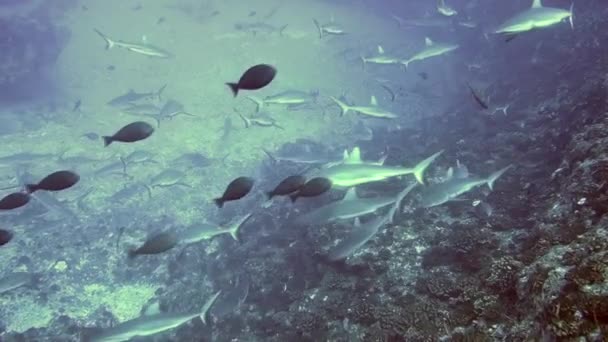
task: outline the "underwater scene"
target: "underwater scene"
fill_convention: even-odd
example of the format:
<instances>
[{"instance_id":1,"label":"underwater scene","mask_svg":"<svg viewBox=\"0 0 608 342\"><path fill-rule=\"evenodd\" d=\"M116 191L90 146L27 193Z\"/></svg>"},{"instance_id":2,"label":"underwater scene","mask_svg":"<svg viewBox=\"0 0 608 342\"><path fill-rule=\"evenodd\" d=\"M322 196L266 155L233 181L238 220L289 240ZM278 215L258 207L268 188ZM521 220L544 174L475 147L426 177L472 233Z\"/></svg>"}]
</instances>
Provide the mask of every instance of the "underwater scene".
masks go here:
<instances>
[{"instance_id":1,"label":"underwater scene","mask_svg":"<svg viewBox=\"0 0 608 342\"><path fill-rule=\"evenodd\" d=\"M608 341L608 0L0 0L0 342L151 342L466 341Z\"/></svg>"}]
</instances>

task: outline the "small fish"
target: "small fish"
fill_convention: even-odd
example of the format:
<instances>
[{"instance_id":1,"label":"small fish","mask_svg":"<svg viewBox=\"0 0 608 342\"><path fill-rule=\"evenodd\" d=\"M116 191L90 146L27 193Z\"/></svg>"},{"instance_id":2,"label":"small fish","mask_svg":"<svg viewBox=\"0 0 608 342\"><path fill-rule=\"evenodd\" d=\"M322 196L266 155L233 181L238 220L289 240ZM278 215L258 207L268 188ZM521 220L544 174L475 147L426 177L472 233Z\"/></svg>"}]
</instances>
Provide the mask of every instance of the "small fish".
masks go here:
<instances>
[{"instance_id":1,"label":"small fish","mask_svg":"<svg viewBox=\"0 0 608 342\"><path fill-rule=\"evenodd\" d=\"M255 16L257 13L257 12L252 10L252 11L249 12L248 16L251 17Z\"/></svg>"},{"instance_id":2,"label":"small fish","mask_svg":"<svg viewBox=\"0 0 608 342\"><path fill-rule=\"evenodd\" d=\"M74 172L65 170L52 173L43 178L39 183L35 184L26 184L25 186L26 192L30 194L34 192L39 190L52 191L59 191L67 189L75 185L80 180L80 176Z\"/></svg>"},{"instance_id":3,"label":"small fish","mask_svg":"<svg viewBox=\"0 0 608 342\"><path fill-rule=\"evenodd\" d=\"M419 72L418 75L421 79L426 80L428 79L428 74L425 72Z\"/></svg>"},{"instance_id":4,"label":"small fish","mask_svg":"<svg viewBox=\"0 0 608 342\"><path fill-rule=\"evenodd\" d=\"M13 233L7 230L1 229L0 230L0 246L2 246L6 244L11 241L13 237Z\"/></svg>"},{"instance_id":5,"label":"small fish","mask_svg":"<svg viewBox=\"0 0 608 342\"><path fill-rule=\"evenodd\" d=\"M80 111L80 108L82 103L80 99L76 101L73 107L72 112Z\"/></svg>"},{"instance_id":6,"label":"small fish","mask_svg":"<svg viewBox=\"0 0 608 342\"><path fill-rule=\"evenodd\" d=\"M270 118L258 117L254 117L250 118L246 117L240 113L238 113L238 114L244 122L245 124L245 128L248 128L252 126L269 127L275 127L283 130L285 129L281 126L277 124L276 120Z\"/></svg>"},{"instance_id":7,"label":"small fish","mask_svg":"<svg viewBox=\"0 0 608 342\"><path fill-rule=\"evenodd\" d=\"M173 165L184 165L190 168L192 167L197 168L201 168L208 167L212 165L212 160L201 153L195 152L190 153L185 153L178 157L174 159L171 163Z\"/></svg>"},{"instance_id":8,"label":"small fish","mask_svg":"<svg viewBox=\"0 0 608 342\"><path fill-rule=\"evenodd\" d=\"M267 195L269 200L276 196L282 196L289 195L299 190L304 186L306 182L306 178L301 175L294 175L286 178L282 181L271 191L267 192Z\"/></svg>"},{"instance_id":9,"label":"small fish","mask_svg":"<svg viewBox=\"0 0 608 342\"><path fill-rule=\"evenodd\" d=\"M301 187L299 191L289 196L294 203L299 197L315 197L320 195L330 190L332 186L332 182L327 178L321 177L317 177L312 179L307 182Z\"/></svg>"},{"instance_id":10,"label":"small fish","mask_svg":"<svg viewBox=\"0 0 608 342\"><path fill-rule=\"evenodd\" d=\"M264 33L271 34L276 32L281 36L283 36L284 30L288 27L288 23L279 27L269 24L265 22L254 22L252 23L242 22L234 24L234 28L239 31L248 32L255 36L259 33Z\"/></svg>"},{"instance_id":11,"label":"small fish","mask_svg":"<svg viewBox=\"0 0 608 342\"><path fill-rule=\"evenodd\" d=\"M346 34L345 30L340 27L339 26L332 23L328 24L320 24L316 19L312 19L319 33L319 38L323 38L324 35L344 35Z\"/></svg>"},{"instance_id":12,"label":"small fish","mask_svg":"<svg viewBox=\"0 0 608 342\"><path fill-rule=\"evenodd\" d=\"M468 84L467 85L473 98L477 103L480 106L484 109L488 109L489 108L487 104L482 100L471 86L472 85Z\"/></svg>"},{"instance_id":13,"label":"small fish","mask_svg":"<svg viewBox=\"0 0 608 342\"><path fill-rule=\"evenodd\" d=\"M156 24L158 25L163 23L167 20L166 19L165 17L161 17L157 20Z\"/></svg>"},{"instance_id":14,"label":"small fish","mask_svg":"<svg viewBox=\"0 0 608 342\"><path fill-rule=\"evenodd\" d=\"M139 247L135 249L131 249L128 253L129 258L133 258L139 255L148 255L159 254L169 250L177 244L178 240L177 236L175 234L167 232L163 232L152 236L147 239L144 244Z\"/></svg>"},{"instance_id":15,"label":"small fish","mask_svg":"<svg viewBox=\"0 0 608 342\"><path fill-rule=\"evenodd\" d=\"M233 93L235 98L238 94L239 90L257 90L262 88L270 84L275 77L277 72L276 68L270 65L264 64L259 64L249 68L249 69L244 72L237 83L225 83L229 86Z\"/></svg>"},{"instance_id":16,"label":"small fish","mask_svg":"<svg viewBox=\"0 0 608 342\"><path fill-rule=\"evenodd\" d=\"M224 203L228 201L232 201L237 200L242 198L248 194L252 188L254 184L254 180L249 177L239 177L232 181L227 187L221 198L214 199L214 201L219 208L222 208Z\"/></svg>"},{"instance_id":17,"label":"small fish","mask_svg":"<svg viewBox=\"0 0 608 342\"><path fill-rule=\"evenodd\" d=\"M380 86L387 91L391 97L391 102L394 102L396 97L396 96L395 92L388 86L383 84Z\"/></svg>"},{"instance_id":18,"label":"small fish","mask_svg":"<svg viewBox=\"0 0 608 342\"><path fill-rule=\"evenodd\" d=\"M12 193L0 199L0 210L10 210L18 208L24 206L29 202L31 198L29 194L22 192L15 192L17 193Z\"/></svg>"},{"instance_id":19,"label":"small fish","mask_svg":"<svg viewBox=\"0 0 608 342\"><path fill-rule=\"evenodd\" d=\"M93 132L91 132L83 134L80 136L88 139L94 141L99 139L99 135L98 134Z\"/></svg>"},{"instance_id":20,"label":"small fish","mask_svg":"<svg viewBox=\"0 0 608 342\"><path fill-rule=\"evenodd\" d=\"M191 188L191 186L182 182L182 180L186 175L182 172L178 170L173 169L169 169L164 171L152 178L151 183L151 188L158 187L170 187L174 186L179 185L185 186Z\"/></svg>"},{"instance_id":21,"label":"small fish","mask_svg":"<svg viewBox=\"0 0 608 342\"><path fill-rule=\"evenodd\" d=\"M145 139L149 137L154 132L154 128L149 124L145 122L139 121L127 125L122 128L112 136L103 136L104 146L107 146L116 141L121 142L130 143L140 141Z\"/></svg>"}]
</instances>

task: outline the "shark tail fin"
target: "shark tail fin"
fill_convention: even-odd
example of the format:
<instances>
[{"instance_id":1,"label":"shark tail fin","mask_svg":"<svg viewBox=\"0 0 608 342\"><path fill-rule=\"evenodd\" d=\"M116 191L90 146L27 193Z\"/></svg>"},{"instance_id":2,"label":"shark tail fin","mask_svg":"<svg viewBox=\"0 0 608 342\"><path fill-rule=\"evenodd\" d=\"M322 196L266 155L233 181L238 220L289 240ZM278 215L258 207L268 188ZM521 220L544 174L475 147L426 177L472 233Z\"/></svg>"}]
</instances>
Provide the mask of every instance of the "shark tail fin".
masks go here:
<instances>
[{"instance_id":1,"label":"shark tail fin","mask_svg":"<svg viewBox=\"0 0 608 342\"><path fill-rule=\"evenodd\" d=\"M97 29L94 29L94 31L104 39L106 43L106 45L105 49L108 50L114 47L115 43L114 41Z\"/></svg>"},{"instance_id":2,"label":"shark tail fin","mask_svg":"<svg viewBox=\"0 0 608 342\"><path fill-rule=\"evenodd\" d=\"M570 7L570 13L569 20L571 28L574 29L574 11L573 13L574 7L574 0L573 1Z\"/></svg>"},{"instance_id":3,"label":"shark tail fin","mask_svg":"<svg viewBox=\"0 0 608 342\"><path fill-rule=\"evenodd\" d=\"M282 26L279 29L279 35L282 36L283 36L285 30L288 26L288 24L286 24Z\"/></svg>"},{"instance_id":4,"label":"shark tail fin","mask_svg":"<svg viewBox=\"0 0 608 342\"><path fill-rule=\"evenodd\" d=\"M350 107L345 103L332 96L330 96L330 99L336 103L340 108L341 112L340 115L341 117L345 115L350 109Z\"/></svg>"},{"instance_id":5,"label":"shark tail fin","mask_svg":"<svg viewBox=\"0 0 608 342\"><path fill-rule=\"evenodd\" d=\"M264 105L264 101L263 100L253 96L247 96L247 98L256 104L256 112L260 112L260 111Z\"/></svg>"},{"instance_id":6,"label":"shark tail fin","mask_svg":"<svg viewBox=\"0 0 608 342\"><path fill-rule=\"evenodd\" d=\"M361 55L360 58L360 59L362 63L362 69L365 70L366 70L366 64L367 62L365 57Z\"/></svg>"},{"instance_id":7,"label":"shark tail fin","mask_svg":"<svg viewBox=\"0 0 608 342\"><path fill-rule=\"evenodd\" d=\"M162 94L167 86L167 84L165 84L159 88L155 94L159 101L162 101Z\"/></svg>"},{"instance_id":8,"label":"shark tail fin","mask_svg":"<svg viewBox=\"0 0 608 342\"><path fill-rule=\"evenodd\" d=\"M423 160L416 165L413 169L413 173L416 179L420 184L424 184L424 173L430 164L438 157L443 153L443 150L440 151Z\"/></svg>"},{"instance_id":9,"label":"shark tail fin","mask_svg":"<svg viewBox=\"0 0 608 342\"><path fill-rule=\"evenodd\" d=\"M231 228L229 232L231 236L235 241L239 241L239 237L238 236L239 230L241 225L239 224Z\"/></svg>"},{"instance_id":10,"label":"shark tail fin","mask_svg":"<svg viewBox=\"0 0 608 342\"><path fill-rule=\"evenodd\" d=\"M494 183L498 178L502 176L502 174L512 167L512 165L508 165L508 166L493 173L488 177L487 181L488 187L491 189L489 190L493 190Z\"/></svg>"},{"instance_id":11,"label":"shark tail fin","mask_svg":"<svg viewBox=\"0 0 608 342\"><path fill-rule=\"evenodd\" d=\"M323 36L323 32L322 27L316 19L313 19L313 21L318 30L319 34L319 38L322 38Z\"/></svg>"},{"instance_id":12,"label":"shark tail fin","mask_svg":"<svg viewBox=\"0 0 608 342\"><path fill-rule=\"evenodd\" d=\"M210 312L210 310L219 296L221 294L222 290L217 291L212 297L207 300L201 309L201 312L199 316L202 322L202 323L206 325L210 317L209 318Z\"/></svg>"}]
</instances>

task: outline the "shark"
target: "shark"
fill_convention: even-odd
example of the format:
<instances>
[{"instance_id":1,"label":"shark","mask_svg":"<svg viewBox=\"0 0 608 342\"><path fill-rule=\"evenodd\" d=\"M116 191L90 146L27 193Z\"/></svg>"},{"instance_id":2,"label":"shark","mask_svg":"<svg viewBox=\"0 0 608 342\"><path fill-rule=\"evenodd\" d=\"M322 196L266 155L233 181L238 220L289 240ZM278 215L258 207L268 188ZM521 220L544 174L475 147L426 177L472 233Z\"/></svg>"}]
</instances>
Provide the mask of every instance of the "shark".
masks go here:
<instances>
[{"instance_id":1,"label":"shark","mask_svg":"<svg viewBox=\"0 0 608 342\"><path fill-rule=\"evenodd\" d=\"M382 108L378 106L376 97L373 94L370 99L370 104L367 106L354 106L349 105L342 101L332 96L330 99L339 106L341 111L339 116L342 116L349 111L357 112L365 117L369 117L387 119L393 119L398 117L398 115Z\"/></svg>"},{"instance_id":2,"label":"shark","mask_svg":"<svg viewBox=\"0 0 608 342\"><path fill-rule=\"evenodd\" d=\"M336 24L333 23L333 19L329 24L320 24L316 19L312 19L317 29L319 34L319 38L322 38L327 35L345 35L346 31L341 27Z\"/></svg>"},{"instance_id":3,"label":"shark","mask_svg":"<svg viewBox=\"0 0 608 342\"><path fill-rule=\"evenodd\" d=\"M173 54L165 50L155 46L147 44L142 44L126 42L121 40L115 40L107 36L103 33L96 29L94 31L104 39L106 43L105 49L109 50L116 46L117 47L123 48L131 52L143 55L148 57L165 59L172 58Z\"/></svg>"},{"instance_id":4,"label":"shark","mask_svg":"<svg viewBox=\"0 0 608 342\"><path fill-rule=\"evenodd\" d=\"M250 213L239 218L227 227L219 227L215 224L205 223L193 226L182 233L179 238L180 243L189 244L200 242L200 241L212 239L217 236L225 234L229 234L234 240L238 241L238 233L245 222L253 215Z\"/></svg>"},{"instance_id":5,"label":"shark","mask_svg":"<svg viewBox=\"0 0 608 342\"><path fill-rule=\"evenodd\" d=\"M453 16L458 14L458 12L450 6L446 5L445 0L438 0L437 5L437 9L439 13L443 15L448 17Z\"/></svg>"},{"instance_id":6,"label":"shark","mask_svg":"<svg viewBox=\"0 0 608 342\"><path fill-rule=\"evenodd\" d=\"M461 195L466 193L478 187L486 184L492 190L496 180L502 176L513 165L509 165L491 174L487 177L478 177L470 176L466 166L458 164L455 171L450 167L445 181L426 187L422 193L421 206L427 208L438 206L455 199Z\"/></svg>"},{"instance_id":7,"label":"shark","mask_svg":"<svg viewBox=\"0 0 608 342\"><path fill-rule=\"evenodd\" d=\"M317 98L319 94L318 91L314 91L308 92L297 90L289 90L270 96L268 96L263 99L258 98L253 96L248 96L247 98L256 104L256 112L258 112L265 106L278 104L279 105L286 105L290 106L299 105L316 102Z\"/></svg>"},{"instance_id":8,"label":"shark","mask_svg":"<svg viewBox=\"0 0 608 342\"><path fill-rule=\"evenodd\" d=\"M359 148L356 146L350 154L345 153L345 156L341 162L329 164L314 173L316 177L324 177L328 179L332 182L334 188L348 188L364 184L385 180L394 177L404 176L412 173L419 183L424 184L424 172L433 161L443 153L443 151L438 152L423 160L412 168L396 166L388 166L384 165L384 160L377 162L362 161Z\"/></svg>"},{"instance_id":9,"label":"shark","mask_svg":"<svg viewBox=\"0 0 608 342\"><path fill-rule=\"evenodd\" d=\"M498 34L515 35L533 30L549 27L568 19L572 28L574 27L573 20L573 3L569 10L551 7L546 7L542 5L541 0L533 0L532 6L528 9L515 15L495 29L494 33Z\"/></svg>"},{"instance_id":10,"label":"shark","mask_svg":"<svg viewBox=\"0 0 608 342\"><path fill-rule=\"evenodd\" d=\"M196 317L200 317L201 321L206 324L209 318L209 310L214 304L221 292L220 290L207 300L201 309L193 312L181 313L162 313L150 315L145 315L122 323L107 329L100 334L92 337L91 342L118 342L127 341L137 337L151 336L180 326L190 321Z\"/></svg>"},{"instance_id":11,"label":"shark","mask_svg":"<svg viewBox=\"0 0 608 342\"><path fill-rule=\"evenodd\" d=\"M429 37L425 37L425 47L420 51L415 54L411 57L400 62L407 68L411 62L417 61L421 61L433 57L440 56L455 50L460 46L456 44L446 43L439 43L432 41Z\"/></svg>"},{"instance_id":12,"label":"shark","mask_svg":"<svg viewBox=\"0 0 608 342\"><path fill-rule=\"evenodd\" d=\"M366 57L362 56L360 57L365 69L366 64L369 63L383 65L397 65L401 64L402 58L393 57L386 54L382 46L378 44L377 49L377 55Z\"/></svg>"},{"instance_id":13,"label":"shark","mask_svg":"<svg viewBox=\"0 0 608 342\"><path fill-rule=\"evenodd\" d=\"M294 222L298 225L302 225L342 221L356 219L362 216L374 213L385 207L399 205L403 199L414 187L417 184L414 182L397 195L389 196L380 196L365 198L359 198L354 187L349 189L341 200L328 204L298 217ZM390 210L391 215L394 215L395 210Z\"/></svg>"}]
</instances>

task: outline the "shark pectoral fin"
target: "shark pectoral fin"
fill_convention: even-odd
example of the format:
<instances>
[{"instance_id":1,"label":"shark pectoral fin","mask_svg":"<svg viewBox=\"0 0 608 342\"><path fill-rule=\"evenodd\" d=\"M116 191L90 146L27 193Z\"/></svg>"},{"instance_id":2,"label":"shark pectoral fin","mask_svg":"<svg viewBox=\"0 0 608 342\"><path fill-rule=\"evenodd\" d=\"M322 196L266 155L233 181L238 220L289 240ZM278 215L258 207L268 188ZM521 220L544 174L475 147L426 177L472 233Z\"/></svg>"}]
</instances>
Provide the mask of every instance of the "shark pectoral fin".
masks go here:
<instances>
[{"instance_id":1,"label":"shark pectoral fin","mask_svg":"<svg viewBox=\"0 0 608 342\"><path fill-rule=\"evenodd\" d=\"M256 104L256 112L259 112L262 108L264 104L264 102L263 100L253 96L247 96L246 98L250 100Z\"/></svg>"}]
</instances>

